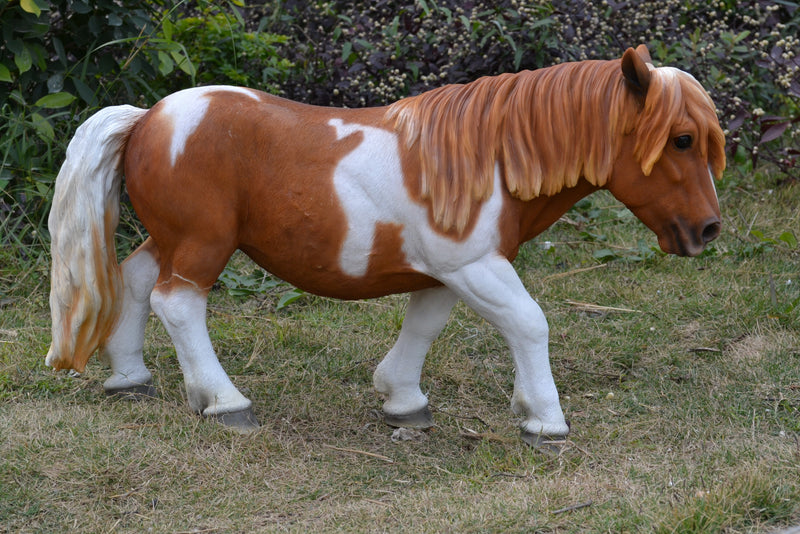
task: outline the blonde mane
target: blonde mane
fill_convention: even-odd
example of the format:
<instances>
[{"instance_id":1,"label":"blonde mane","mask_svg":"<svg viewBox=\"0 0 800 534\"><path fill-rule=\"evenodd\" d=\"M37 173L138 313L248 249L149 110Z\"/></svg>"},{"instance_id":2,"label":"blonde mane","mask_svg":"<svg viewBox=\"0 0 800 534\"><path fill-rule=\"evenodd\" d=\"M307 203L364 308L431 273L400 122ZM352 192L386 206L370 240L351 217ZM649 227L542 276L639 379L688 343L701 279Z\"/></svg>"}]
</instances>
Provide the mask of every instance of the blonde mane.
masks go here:
<instances>
[{"instance_id":1,"label":"blonde mane","mask_svg":"<svg viewBox=\"0 0 800 534\"><path fill-rule=\"evenodd\" d=\"M581 177L599 187L608 181L625 135L635 131L637 138L635 156L648 176L669 138L671 126L687 112L701 129L701 151L711 150L710 165L717 176L724 167L724 138L710 98L692 77L674 69L667 75L660 74L658 69L651 71L651 85L643 108L640 98L627 86L619 60L568 63L544 69L482 78L465 85L451 85L396 102L388 110L387 119L399 134L402 148L418 155L420 168L419 185L422 198L430 202L434 221L441 231L462 234L469 222L473 203L485 201L492 194L494 171L497 164L510 195L527 201L541 195L554 195L563 189L575 186Z\"/></svg>"}]
</instances>

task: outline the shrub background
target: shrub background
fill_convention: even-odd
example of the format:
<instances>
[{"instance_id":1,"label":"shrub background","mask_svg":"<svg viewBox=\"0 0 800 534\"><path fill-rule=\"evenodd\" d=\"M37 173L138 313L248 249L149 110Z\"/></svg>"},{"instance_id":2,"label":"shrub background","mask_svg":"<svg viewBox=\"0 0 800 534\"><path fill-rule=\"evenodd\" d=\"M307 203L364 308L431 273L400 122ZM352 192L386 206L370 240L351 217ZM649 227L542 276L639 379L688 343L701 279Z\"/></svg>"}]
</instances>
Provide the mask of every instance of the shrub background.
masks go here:
<instances>
[{"instance_id":1,"label":"shrub background","mask_svg":"<svg viewBox=\"0 0 800 534\"><path fill-rule=\"evenodd\" d=\"M110 0L7 1L0 8L0 159L0 241L23 247L41 243L54 180L67 143L78 124L101 106L123 103L149 106L174 90L199 84L224 83L247 85L313 104L353 107L379 105L449 83L463 83L484 75L535 68L565 61L619 57L624 48L645 42L657 62L691 71L711 93L728 134L729 164L734 176L744 176L760 163L768 163L779 179L796 179L800 155L800 14L796 3L762 1L689 3L676 0L653 2L565 2L421 0L404 2L383 0L367 3L289 0L248 4L234 0L223 3Z\"/></svg>"}]
</instances>

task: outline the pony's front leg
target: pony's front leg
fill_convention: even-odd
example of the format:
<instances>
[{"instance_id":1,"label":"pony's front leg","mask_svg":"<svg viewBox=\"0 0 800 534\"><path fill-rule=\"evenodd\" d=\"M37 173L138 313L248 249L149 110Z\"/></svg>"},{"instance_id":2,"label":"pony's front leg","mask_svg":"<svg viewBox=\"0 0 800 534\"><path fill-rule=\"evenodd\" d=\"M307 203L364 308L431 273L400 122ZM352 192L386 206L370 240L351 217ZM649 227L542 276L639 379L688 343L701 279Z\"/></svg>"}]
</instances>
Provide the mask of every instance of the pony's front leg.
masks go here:
<instances>
[{"instance_id":1,"label":"pony's front leg","mask_svg":"<svg viewBox=\"0 0 800 534\"><path fill-rule=\"evenodd\" d=\"M100 358L110 366L112 374L104 383L105 392L110 395L142 395L151 396L155 394L152 384L152 375L143 362L143 348L145 328L150 311L149 299L159 273L158 256L153 241L149 239L121 264L123 286L121 312L113 331L105 343Z\"/></svg>"},{"instance_id":2,"label":"pony's front leg","mask_svg":"<svg viewBox=\"0 0 800 534\"><path fill-rule=\"evenodd\" d=\"M386 398L383 407L384 421L392 427L430 428L434 423L429 409L427 396L423 394L420 388L420 379L425 357L431 345L443 328L458 297L447 286L418 291L412 293L400 333L394 346L375 370L373 380L376 390Z\"/></svg>"},{"instance_id":3,"label":"pony's front leg","mask_svg":"<svg viewBox=\"0 0 800 534\"><path fill-rule=\"evenodd\" d=\"M505 258L497 254L492 254L450 273L443 274L439 277L464 300L466 304L496 327L504 337L510 349L516 371L512 401L512 410L524 418L521 425L522 436L525 441L536 446L564 440L569 430L559 403L557 390L551 373L548 350L548 325L542 310L530 296L511 265Z\"/></svg>"},{"instance_id":4,"label":"pony's front leg","mask_svg":"<svg viewBox=\"0 0 800 534\"><path fill-rule=\"evenodd\" d=\"M174 276L167 281L157 284L151 295L151 306L165 326L175 346L177 355L183 374L189 403L192 410L205 416L216 418L225 425L247 429L258 427L251 405L251 401L242 395L233 384L221 365L212 347L206 324L206 307L208 291L178 277Z\"/></svg>"}]
</instances>

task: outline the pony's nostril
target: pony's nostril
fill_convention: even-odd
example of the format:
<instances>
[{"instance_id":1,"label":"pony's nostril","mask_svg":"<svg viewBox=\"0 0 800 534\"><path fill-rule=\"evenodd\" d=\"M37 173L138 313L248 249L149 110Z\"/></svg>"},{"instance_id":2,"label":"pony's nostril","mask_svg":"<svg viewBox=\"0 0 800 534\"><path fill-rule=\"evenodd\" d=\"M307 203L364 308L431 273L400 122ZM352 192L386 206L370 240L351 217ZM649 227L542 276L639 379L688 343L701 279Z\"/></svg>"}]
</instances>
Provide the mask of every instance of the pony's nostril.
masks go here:
<instances>
[{"instance_id":1,"label":"pony's nostril","mask_svg":"<svg viewBox=\"0 0 800 534\"><path fill-rule=\"evenodd\" d=\"M702 235L703 243L706 244L712 241L718 237L720 233L721 225L719 221L715 221L707 225L704 229Z\"/></svg>"}]
</instances>

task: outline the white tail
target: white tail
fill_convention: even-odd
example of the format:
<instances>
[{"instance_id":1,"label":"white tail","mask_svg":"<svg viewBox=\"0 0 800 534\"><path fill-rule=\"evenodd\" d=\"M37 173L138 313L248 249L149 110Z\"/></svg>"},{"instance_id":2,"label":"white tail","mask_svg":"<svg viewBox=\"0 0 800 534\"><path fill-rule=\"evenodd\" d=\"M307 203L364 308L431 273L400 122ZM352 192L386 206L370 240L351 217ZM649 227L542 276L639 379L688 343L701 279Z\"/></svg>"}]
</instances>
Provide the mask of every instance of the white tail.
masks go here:
<instances>
[{"instance_id":1,"label":"white tail","mask_svg":"<svg viewBox=\"0 0 800 534\"><path fill-rule=\"evenodd\" d=\"M129 106L116 106L102 109L79 127L69 144L65 160L56 179L54 198L48 222L51 238L52 269L50 302L52 322L52 343L45 362L56 369L72 369L83 371L89 358L103 343L110 333L119 314L121 277L114 244L114 233L118 224L120 186L122 181L124 149L132 129L147 110Z\"/></svg>"}]
</instances>

